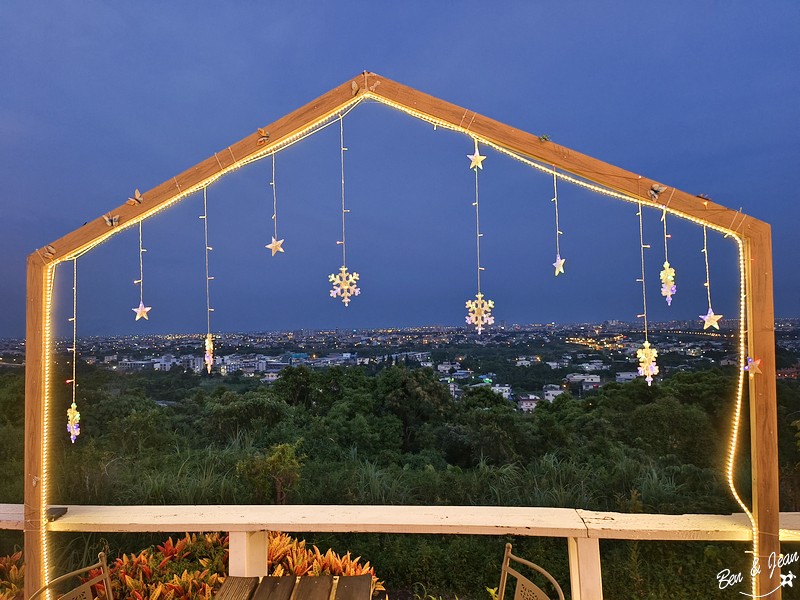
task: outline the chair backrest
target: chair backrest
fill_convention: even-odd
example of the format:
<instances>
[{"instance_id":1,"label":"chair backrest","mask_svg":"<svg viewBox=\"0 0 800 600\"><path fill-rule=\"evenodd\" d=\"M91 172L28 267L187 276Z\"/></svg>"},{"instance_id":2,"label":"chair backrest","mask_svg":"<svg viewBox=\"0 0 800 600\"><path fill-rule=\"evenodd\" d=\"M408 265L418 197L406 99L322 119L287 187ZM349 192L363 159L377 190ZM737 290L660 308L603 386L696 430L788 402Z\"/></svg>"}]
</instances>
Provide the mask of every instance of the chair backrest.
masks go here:
<instances>
[{"instance_id":1,"label":"chair backrest","mask_svg":"<svg viewBox=\"0 0 800 600\"><path fill-rule=\"evenodd\" d=\"M534 563L513 555L511 552L512 545L507 542L502 566L500 583L498 593L497 600L503 600L508 574L513 575L517 580L514 600L552 600L541 589L509 565L512 560L525 565L544 575L553 585L557 591L559 600L564 600L564 595L562 589L554 578L546 571Z\"/></svg>"},{"instance_id":2,"label":"chair backrest","mask_svg":"<svg viewBox=\"0 0 800 600\"><path fill-rule=\"evenodd\" d=\"M107 600L114 600L113 595L108 567L104 552L98 553L98 562L94 564L63 575L53 580L37 591L28 600L33 600L54 586L61 582L89 571L99 568L101 573L88 580L84 583L61 596L59 600L93 600L93 595L91 589L93 585L102 582L105 588Z\"/></svg>"}]
</instances>

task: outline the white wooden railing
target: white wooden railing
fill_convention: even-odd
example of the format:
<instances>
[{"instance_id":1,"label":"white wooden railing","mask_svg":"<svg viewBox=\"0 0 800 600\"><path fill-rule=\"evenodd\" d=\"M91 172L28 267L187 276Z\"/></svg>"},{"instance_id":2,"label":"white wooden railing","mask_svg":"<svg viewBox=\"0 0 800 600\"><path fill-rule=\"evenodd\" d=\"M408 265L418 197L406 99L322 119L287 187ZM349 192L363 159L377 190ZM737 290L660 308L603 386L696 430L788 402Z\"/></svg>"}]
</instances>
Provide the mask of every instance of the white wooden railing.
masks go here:
<instances>
[{"instance_id":1,"label":"white wooden railing","mask_svg":"<svg viewBox=\"0 0 800 600\"><path fill-rule=\"evenodd\" d=\"M576 509L531 507L297 505L112 506L69 505L64 515L48 524L49 531L92 532L196 532L229 531L229 574L241 576L262 576L266 574L267 531L432 534L509 535L568 538L572 599L577 600L602 600L599 539L696 541L751 541L752 537L749 520L744 514L722 515L664 515L599 512ZM23 505L0 504L0 529L24 529ZM781 529L800 530L800 513L780 513ZM800 541L800 536L782 533L780 541Z\"/></svg>"}]
</instances>

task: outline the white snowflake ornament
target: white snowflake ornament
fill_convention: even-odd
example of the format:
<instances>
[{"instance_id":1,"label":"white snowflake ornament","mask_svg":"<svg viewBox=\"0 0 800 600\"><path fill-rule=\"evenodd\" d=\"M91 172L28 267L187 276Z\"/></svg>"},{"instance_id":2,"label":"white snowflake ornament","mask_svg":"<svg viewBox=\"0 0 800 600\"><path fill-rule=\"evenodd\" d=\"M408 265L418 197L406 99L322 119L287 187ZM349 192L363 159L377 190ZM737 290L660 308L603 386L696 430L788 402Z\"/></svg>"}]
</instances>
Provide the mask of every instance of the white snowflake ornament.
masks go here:
<instances>
[{"instance_id":1,"label":"white snowflake ornament","mask_svg":"<svg viewBox=\"0 0 800 600\"><path fill-rule=\"evenodd\" d=\"M657 355L657 350L650 348L650 344L649 341L644 341L642 349L637 350L637 358L639 361L638 373L640 376L644 376L649 387L653 380L653 375L657 375L659 373L659 369L655 362Z\"/></svg>"},{"instance_id":2,"label":"white snowflake ornament","mask_svg":"<svg viewBox=\"0 0 800 600\"><path fill-rule=\"evenodd\" d=\"M485 325L494 324L494 318L491 314L491 311L494 307L494 302L490 300L484 300L482 293L477 293L476 300L466 301L466 307L469 313L466 317L466 323L476 325L478 334L481 334Z\"/></svg>"},{"instance_id":3,"label":"white snowflake ornament","mask_svg":"<svg viewBox=\"0 0 800 600\"><path fill-rule=\"evenodd\" d=\"M351 275L343 265L339 270L339 274L333 274L329 275L329 280L333 285L329 295L332 297L340 296L344 304L348 306L352 295L356 296L360 294L360 288L356 287L356 283L359 279L359 274L354 272Z\"/></svg>"}]
</instances>

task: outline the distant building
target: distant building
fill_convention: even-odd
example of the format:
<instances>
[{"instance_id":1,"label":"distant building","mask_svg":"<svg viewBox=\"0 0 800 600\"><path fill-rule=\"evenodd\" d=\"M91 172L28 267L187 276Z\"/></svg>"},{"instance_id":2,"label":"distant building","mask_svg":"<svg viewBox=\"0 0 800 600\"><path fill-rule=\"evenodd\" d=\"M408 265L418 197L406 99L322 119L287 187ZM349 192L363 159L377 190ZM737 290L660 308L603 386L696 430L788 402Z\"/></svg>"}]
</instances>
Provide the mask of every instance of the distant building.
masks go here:
<instances>
[{"instance_id":1,"label":"distant building","mask_svg":"<svg viewBox=\"0 0 800 600\"><path fill-rule=\"evenodd\" d=\"M543 393L545 401L552 402L558 396L566 391L561 386L554 384L546 384L543 389Z\"/></svg>"},{"instance_id":2,"label":"distant building","mask_svg":"<svg viewBox=\"0 0 800 600\"><path fill-rule=\"evenodd\" d=\"M638 376L638 372L622 372L616 374L616 383L626 383L634 380Z\"/></svg>"},{"instance_id":3,"label":"distant building","mask_svg":"<svg viewBox=\"0 0 800 600\"><path fill-rule=\"evenodd\" d=\"M523 412L528 412L532 411L536 407L537 402L542 399L535 395L523 395L517 398L518 409Z\"/></svg>"},{"instance_id":4,"label":"distant building","mask_svg":"<svg viewBox=\"0 0 800 600\"><path fill-rule=\"evenodd\" d=\"M511 386L495 384L491 386L491 390L494 392L502 395L505 400L510 400L511 394Z\"/></svg>"}]
</instances>

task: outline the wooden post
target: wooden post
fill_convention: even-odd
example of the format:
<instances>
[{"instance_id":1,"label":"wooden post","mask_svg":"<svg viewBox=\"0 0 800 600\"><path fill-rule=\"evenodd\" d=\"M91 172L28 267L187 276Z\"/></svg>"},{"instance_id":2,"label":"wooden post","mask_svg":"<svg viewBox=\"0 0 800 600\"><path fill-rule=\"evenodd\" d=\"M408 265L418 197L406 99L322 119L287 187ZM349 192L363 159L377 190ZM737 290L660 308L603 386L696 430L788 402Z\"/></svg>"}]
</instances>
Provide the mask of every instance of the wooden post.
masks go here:
<instances>
[{"instance_id":1,"label":"wooden post","mask_svg":"<svg viewBox=\"0 0 800 600\"><path fill-rule=\"evenodd\" d=\"M568 537L568 545L571 591L573 600L602 600L603 596L600 557L599 544L599 538L582 538Z\"/></svg>"},{"instance_id":2,"label":"wooden post","mask_svg":"<svg viewBox=\"0 0 800 600\"><path fill-rule=\"evenodd\" d=\"M42 459L46 448L44 421L45 415L46 366L45 361L48 354L46 330L50 317L47 311L46 301L49 285L49 269L41 257L36 252L27 258L25 385L24 514L24 556L26 569L25 584L25 598L29 597L43 585L46 577L44 560L42 528L46 518L43 509L43 492L45 484Z\"/></svg>"},{"instance_id":3,"label":"wooden post","mask_svg":"<svg viewBox=\"0 0 800 600\"><path fill-rule=\"evenodd\" d=\"M229 535L229 562L228 575L242 577L262 577L267 575L268 531L231 531Z\"/></svg>"},{"instance_id":4,"label":"wooden post","mask_svg":"<svg viewBox=\"0 0 800 600\"><path fill-rule=\"evenodd\" d=\"M745 269L747 273L748 321L748 354L755 359L761 359L760 373L750 377L749 382L752 479L752 510L755 518L758 535L758 555L761 566L760 574L756 575L756 594L765 594L778 588L769 598L781 600L780 569L776 568L770 577L770 570L767 566L770 555L776 557L780 555L779 524L779 490L775 345L771 234L770 225L763 223L751 227L752 232L748 239L745 255Z\"/></svg>"}]
</instances>

